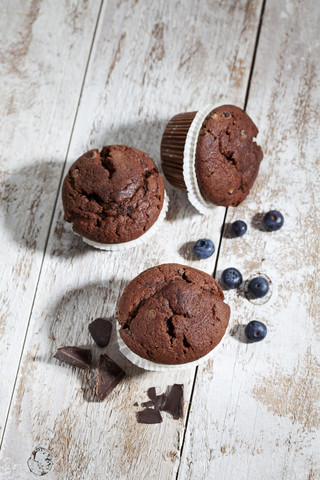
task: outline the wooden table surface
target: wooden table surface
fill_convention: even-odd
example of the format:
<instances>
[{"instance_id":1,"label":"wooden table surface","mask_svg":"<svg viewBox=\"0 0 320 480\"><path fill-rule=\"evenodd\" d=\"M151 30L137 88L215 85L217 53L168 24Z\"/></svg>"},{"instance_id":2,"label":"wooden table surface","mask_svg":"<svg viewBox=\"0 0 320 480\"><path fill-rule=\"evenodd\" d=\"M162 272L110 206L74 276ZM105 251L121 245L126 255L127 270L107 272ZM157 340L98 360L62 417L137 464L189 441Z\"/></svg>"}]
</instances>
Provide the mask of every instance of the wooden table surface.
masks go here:
<instances>
[{"instance_id":1,"label":"wooden table surface","mask_svg":"<svg viewBox=\"0 0 320 480\"><path fill-rule=\"evenodd\" d=\"M38 446L49 450L53 463L45 479L211 480L274 479L301 480L320 479L320 341L319 262L320 144L319 136L320 86L320 3L316 0L55 0L2 0L0 5L1 43L1 146L0 175L1 197L0 381L0 480L29 480L41 473L30 459ZM111 253L95 250L70 233L64 222L60 194L61 180L72 162L85 151L108 144L125 143L148 152L159 166L160 139L167 120L178 112L198 110L209 103L218 106L227 102L245 108L258 126L264 157L256 184L245 202L237 208L218 208L209 216L201 216L187 201L186 194L166 185L171 202L163 229L151 243L125 252ZM170 262L184 263L220 277L222 269L232 265L241 270L245 279L260 271L272 279L273 294L262 306L250 302L239 292L224 292L232 312L227 334L210 361L195 369L164 373L147 373L131 365L118 351L115 335L105 351L127 371L125 379L102 404L94 395L95 371L87 373L59 363L52 356L61 345L91 346L95 360L101 351L88 335L88 322L99 316L114 318L117 301L125 285L140 272L153 265ZM147 400L146 390L154 385L159 393L175 383L185 384L185 415L179 422L166 413L160 425L137 424L135 403ZM243 326L253 318L267 323L268 337L259 344L245 343ZM195 262L189 244L202 237L211 237L217 248L213 258ZM261 214L271 209L279 209L285 216L285 226L278 232L268 233L261 230ZM242 239L228 238L228 224L236 219L244 219L250 228Z\"/></svg>"}]
</instances>

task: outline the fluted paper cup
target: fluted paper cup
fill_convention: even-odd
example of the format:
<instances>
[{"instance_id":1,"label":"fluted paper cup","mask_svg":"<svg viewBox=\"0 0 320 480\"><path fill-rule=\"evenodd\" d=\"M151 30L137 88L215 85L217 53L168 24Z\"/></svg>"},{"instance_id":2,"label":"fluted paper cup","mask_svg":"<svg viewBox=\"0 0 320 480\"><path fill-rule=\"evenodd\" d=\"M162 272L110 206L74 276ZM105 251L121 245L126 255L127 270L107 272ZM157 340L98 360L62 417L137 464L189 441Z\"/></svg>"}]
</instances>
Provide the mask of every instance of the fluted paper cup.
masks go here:
<instances>
[{"instance_id":1,"label":"fluted paper cup","mask_svg":"<svg viewBox=\"0 0 320 480\"><path fill-rule=\"evenodd\" d=\"M188 112L176 115L171 119L167 125L162 138L161 147L161 153L162 169L165 176L170 183L177 188L187 191L189 202L202 214L207 215L211 213L219 207L206 201L201 194L198 184L195 167L195 160L197 144L199 135L203 122L209 114L215 107L211 105L208 105L197 112Z\"/></svg>"},{"instance_id":2,"label":"fluted paper cup","mask_svg":"<svg viewBox=\"0 0 320 480\"><path fill-rule=\"evenodd\" d=\"M157 219L151 227L142 235L136 239L126 242L115 244L105 244L93 241L75 232L72 228L72 224L68 223L72 231L77 235L81 237L84 242L95 248L107 251L121 251L137 247L149 241L159 230L164 221L168 208L169 202L169 198L165 191L163 205L160 213Z\"/></svg>"},{"instance_id":3,"label":"fluted paper cup","mask_svg":"<svg viewBox=\"0 0 320 480\"><path fill-rule=\"evenodd\" d=\"M120 333L121 326L116 317L117 328L116 326L117 334L117 339L120 352L132 363L140 368L150 371L155 371L162 372L167 371L193 369L199 365L203 364L213 356L217 349L222 343L226 335L226 332L223 337L217 346L212 349L209 353L202 357L197 360L191 362L180 364L163 364L150 361L136 354L131 350L129 348L121 338Z\"/></svg>"}]
</instances>

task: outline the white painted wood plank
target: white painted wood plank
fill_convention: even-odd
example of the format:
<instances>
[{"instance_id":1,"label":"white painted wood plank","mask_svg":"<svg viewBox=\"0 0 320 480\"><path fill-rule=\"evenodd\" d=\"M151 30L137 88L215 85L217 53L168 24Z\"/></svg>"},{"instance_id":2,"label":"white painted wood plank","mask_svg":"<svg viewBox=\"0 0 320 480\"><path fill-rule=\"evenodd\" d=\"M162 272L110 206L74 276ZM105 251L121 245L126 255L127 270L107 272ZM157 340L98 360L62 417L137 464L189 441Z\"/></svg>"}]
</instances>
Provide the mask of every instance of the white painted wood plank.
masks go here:
<instances>
[{"instance_id":1,"label":"white painted wood plank","mask_svg":"<svg viewBox=\"0 0 320 480\"><path fill-rule=\"evenodd\" d=\"M241 239L224 238L218 264L218 271L233 265L241 270L245 279L257 272L263 272L273 280L274 292L270 301L261 306L252 305L247 299L233 291L225 292L232 309L230 335L212 363L200 369L197 379L178 479L268 479L299 480L320 478L320 405L319 252L319 215L320 165L319 148L320 74L319 62L320 50L319 34L320 6L311 1L304 3L267 1L247 110L260 127L260 138L265 155L254 193L239 208L228 210L227 223L242 218L249 226L247 234ZM272 233L259 231L257 214L278 208L285 216L285 225L280 231ZM269 330L266 340L257 344L243 344L243 325L254 319L264 321Z\"/></svg>"},{"instance_id":2,"label":"white painted wood plank","mask_svg":"<svg viewBox=\"0 0 320 480\"><path fill-rule=\"evenodd\" d=\"M179 261L213 273L215 257L207 261L194 262L185 244L203 236L209 236L218 244L225 209L219 209L209 218L203 218L187 203L186 195L168 188L171 201L170 211L162 232L151 245L123 253L106 253L89 248L71 234L63 223L60 199L41 277L12 408L4 440L2 457L8 476L13 475L16 479L29 478L26 461L33 449L40 444L52 452L54 466L46 478L57 479L107 478L112 479L143 479L174 478L178 466L183 424L165 415L162 425L137 425L133 403L145 400L147 387L156 386L160 392L174 382L185 383L186 408L195 371L163 374L144 373L134 368L118 353L114 343L106 350L129 374L104 403L96 403L93 396L94 372L87 375L59 365L52 357L57 348L63 344L92 345L87 332L88 321L98 315L113 317L118 299L126 283L142 270L156 264ZM225 101L243 105L253 51L261 2L240 2L235 6L198 1L178 2L141 1L109 2L104 4L68 158L68 165L83 151L110 143L126 143L146 151L159 163L160 140L166 121L176 112L203 107L210 100L216 105Z\"/></svg>"},{"instance_id":3,"label":"white painted wood plank","mask_svg":"<svg viewBox=\"0 0 320 480\"><path fill-rule=\"evenodd\" d=\"M0 288L0 363L1 367L0 382L0 441L13 388L43 254L45 244L72 128L99 8L96 2L61 1L57 2L35 0L21 1L2 2L0 9L0 23L1 41L0 52L2 81L0 103L0 140L1 144L0 169L1 208L0 213L1 246L0 257L1 271Z\"/></svg>"}]
</instances>

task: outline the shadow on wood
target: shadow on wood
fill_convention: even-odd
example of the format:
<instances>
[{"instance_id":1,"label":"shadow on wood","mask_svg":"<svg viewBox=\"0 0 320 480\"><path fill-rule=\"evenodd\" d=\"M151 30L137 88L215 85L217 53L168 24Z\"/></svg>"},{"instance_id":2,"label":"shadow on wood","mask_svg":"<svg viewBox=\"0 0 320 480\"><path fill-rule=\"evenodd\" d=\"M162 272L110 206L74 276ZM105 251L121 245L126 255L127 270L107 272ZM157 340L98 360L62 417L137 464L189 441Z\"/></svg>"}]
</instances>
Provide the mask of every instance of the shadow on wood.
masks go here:
<instances>
[{"instance_id":1,"label":"shadow on wood","mask_svg":"<svg viewBox=\"0 0 320 480\"><path fill-rule=\"evenodd\" d=\"M229 335L233 338L234 338L241 343L247 343L245 344L251 343L246 337L244 332L246 325L239 324L237 325L236 325L229 330Z\"/></svg>"},{"instance_id":2,"label":"shadow on wood","mask_svg":"<svg viewBox=\"0 0 320 480\"><path fill-rule=\"evenodd\" d=\"M195 261L197 260L195 256L193 254L192 248L195 242L185 242L179 249L179 253L185 260L190 261Z\"/></svg>"},{"instance_id":3,"label":"shadow on wood","mask_svg":"<svg viewBox=\"0 0 320 480\"><path fill-rule=\"evenodd\" d=\"M258 213L254 215L251 221L251 226L257 230L261 231L262 232L267 232L267 230L264 225L263 221L264 215L265 217L266 212L261 212L263 213Z\"/></svg>"},{"instance_id":4,"label":"shadow on wood","mask_svg":"<svg viewBox=\"0 0 320 480\"><path fill-rule=\"evenodd\" d=\"M58 212L53 223L53 237L50 238L52 246L49 254L60 257L68 258L84 254L92 248L82 242L81 238L73 234L64 218L61 198L57 191L63 168L63 158L59 161L36 161L32 164L11 172L5 180L1 205L4 210L5 224L13 239L16 243L33 251L39 250L44 251L55 205L58 196L57 206ZM147 152L154 160L161 172L160 159L160 146L162 133L168 120L156 120L152 122L138 122L114 128L104 133L101 145L97 144L92 145L88 144L87 150L94 148L100 148L105 144L127 144ZM166 221L171 222L196 215L200 215L188 200L186 193L175 189L166 182L166 187L170 200ZM73 158L70 164L77 159Z\"/></svg>"},{"instance_id":5,"label":"shadow on wood","mask_svg":"<svg viewBox=\"0 0 320 480\"><path fill-rule=\"evenodd\" d=\"M116 311L116 304L128 280L121 281L115 280L104 285L96 283L89 283L78 289L67 291L60 300L50 309L46 322L46 330L41 333L46 336L49 341L48 354L35 357L38 361L61 364L61 368L71 369L80 379L84 400L90 402L99 401L95 393L96 371L99 355L106 354L116 362L126 373L128 377L132 377L141 375L146 372L132 364L120 353L116 336L116 322L115 315L106 315L106 310L110 311L110 303L112 303L112 310ZM88 372L60 362L52 357L60 347L68 345L89 348L92 352L92 367ZM98 316L106 318L112 322L112 332L109 345L103 348L99 347L93 340L88 330L89 323Z\"/></svg>"},{"instance_id":6,"label":"shadow on wood","mask_svg":"<svg viewBox=\"0 0 320 480\"><path fill-rule=\"evenodd\" d=\"M236 238L236 236L232 233L231 228L232 223L230 222L229 222L225 224L223 231L223 238L229 239Z\"/></svg>"},{"instance_id":7,"label":"shadow on wood","mask_svg":"<svg viewBox=\"0 0 320 480\"><path fill-rule=\"evenodd\" d=\"M62 172L62 164L55 161L48 162L39 160L31 164L15 170L8 174L4 182L1 206L4 215L6 228L11 234L14 241L21 245L33 251L38 250L43 250L52 216L58 183Z\"/></svg>"}]
</instances>

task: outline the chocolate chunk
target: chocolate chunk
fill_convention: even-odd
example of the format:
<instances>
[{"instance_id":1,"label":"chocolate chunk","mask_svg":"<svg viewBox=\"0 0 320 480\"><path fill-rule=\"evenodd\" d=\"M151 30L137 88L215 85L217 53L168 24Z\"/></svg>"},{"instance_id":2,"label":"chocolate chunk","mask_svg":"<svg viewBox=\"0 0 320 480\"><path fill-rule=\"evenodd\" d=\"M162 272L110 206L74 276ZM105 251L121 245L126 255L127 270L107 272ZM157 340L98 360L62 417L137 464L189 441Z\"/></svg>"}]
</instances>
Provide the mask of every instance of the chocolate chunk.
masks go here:
<instances>
[{"instance_id":1,"label":"chocolate chunk","mask_svg":"<svg viewBox=\"0 0 320 480\"><path fill-rule=\"evenodd\" d=\"M104 400L106 398L122 379L125 375L125 372L109 357L105 354L99 356L99 358L97 375L96 392L97 395L100 400Z\"/></svg>"},{"instance_id":2,"label":"chocolate chunk","mask_svg":"<svg viewBox=\"0 0 320 480\"><path fill-rule=\"evenodd\" d=\"M156 391L155 387L150 387L147 391L148 396L153 403L155 403L156 399Z\"/></svg>"},{"instance_id":3,"label":"chocolate chunk","mask_svg":"<svg viewBox=\"0 0 320 480\"><path fill-rule=\"evenodd\" d=\"M54 357L63 362L76 367L84 369L89 369L91 365L92 355L90 349L86 349L78 347L70 346L66 346L58 349L54 356Z\"/></svg>"},{"instance_id":4,"label":"chocolate chunk","mask_svg":"<svg viewBox=\"0 0 320 480\"><path fill-rule=\"evenodd\" d=\"M93 322L89 324L88 328L91 335L93 339L97 344L98 346L103 347L107 346L109 343L111 334L112 326L111 322L109 320L102 318L98 318L93 321Z\"/></svg>"},{"instance_id":5,"label":"chocolate chunk","mask_svg":"<svg viewBox=\"0 0 320 480\"><path fill-rule=\"evenodd\" d=\"M156 391L155 387L152 387L148 389L147 393L154 406L154 407L156 410L160 410L162 405L165 398L165 396L164 394L158 395L156 395ZM151 402L145 402L145 403L141 405L144 406L148 407L148 404Z\"/></svg>"},{"instance_id":6,"label":"chocolate chunk","mask_svg":"<svg viewBox=\"0 0 320 480\"><path fill-rule=\"evenodd\" d=\"M171 390L167 396L163 406L162 406L161 410L166 411L172 415L174 419L183 418L183 399L184 401L183 392L183 385L178 384L174 384Z\"/></svg>"},{"instance_id":7,"label":"chocolate chunk","mask_svg":"<svg viewBox=\"0 0 320 480\"><path fill-rule=\"evenodd\" d=\"M155 409L160 410L162 409L162 406L164 402L166 397L165 398L165 394L161 394L156 396L156 400L154 405Z\"/></svg>"},{"instance_id":8,"label":"chocolate chunk","mask_svg":"<svg viewBox=\"0 0 320 480\"><path fill-rule=\"evenodd\" d=\"M145 402L141 403L141 406L145 408L150 408L154 407L154 402L150 400L150 401Z\"/></svg>"},{"instance_id":9,"label":"chocolate chunk","mask_svg":"<svg viewBox=\"0 0 320 480\"><path fill-rule=\"evenodd\" d=\"M149 408L147 408L139 412L137 412L137 419L138 423L149 424L153 424L162 423L162 418L160 412L157 410Z\"/></svg>"},{"instance_id":10,"label":"chocolate chunk","mask_svg":"<svg viewBox=\"0 0 320 480\"><path fill-rule=\"evenodd\" d=\"M138 402L136 402L132 405L136 407L139 406Z\"/></svg>"}]
</instances>

